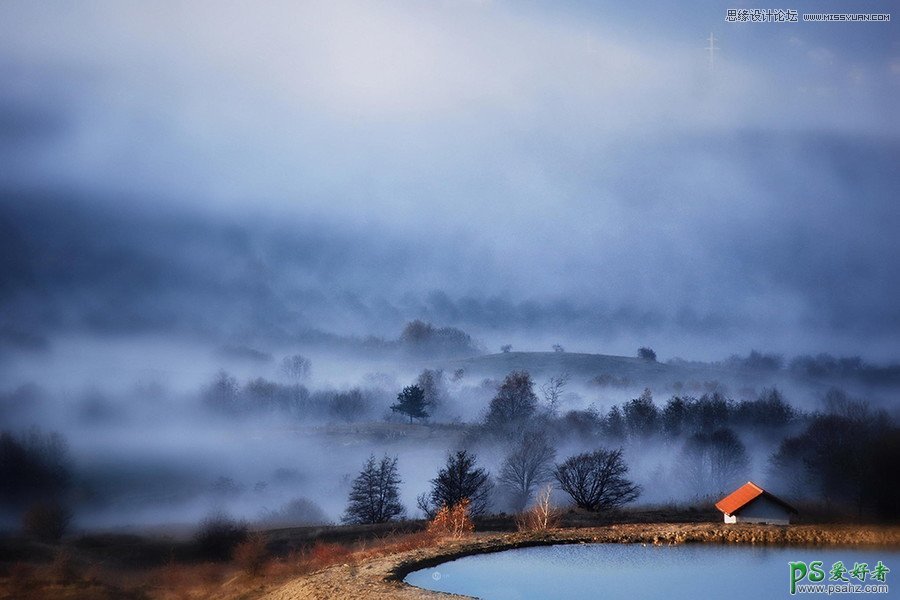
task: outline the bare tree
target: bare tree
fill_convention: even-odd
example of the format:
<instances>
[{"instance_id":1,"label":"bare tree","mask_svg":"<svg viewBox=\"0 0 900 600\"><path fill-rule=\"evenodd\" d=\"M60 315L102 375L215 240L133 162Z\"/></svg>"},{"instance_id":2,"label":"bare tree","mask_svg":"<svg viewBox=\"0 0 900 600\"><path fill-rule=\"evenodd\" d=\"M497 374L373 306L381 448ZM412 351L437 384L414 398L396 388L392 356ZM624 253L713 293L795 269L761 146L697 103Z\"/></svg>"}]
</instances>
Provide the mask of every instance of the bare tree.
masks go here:
<instances>
[{"instance_id":1,"label":"bare tree","mask_svg":"<svg viewBox=\"0 0 900 600\"><path fill-rule=\"evenodd\" d=\"M233 412L239 409L239 387L236 379L223 370L220 370L217 374L215 380L204 390L203 397L204 403L210 408L217 411L226 412Z\"/></svg>"},{"instance_id":2,"label":"bare tree","mask_svg":"<svg viewBox=\"0 0 900 600\"><path fill-rule=\"evenodd\" d=\"M424 401L431 414L434 414L436 410L440 407L446 394L446 389L443 370L437 369L438 370L425 369L418 376L416 385L421 389L424 395Z\"/></svg>"},{"instance_id":3,"label":"bare tree","mask_svg":"<svg viewBox=\"0 0 900 600\"><path fill-rule=\"evenodd\" d=\"M544 400L547 410L550 415L555 415L558 410L562 394L571 376L565 372L558 375L550 377L548 381L541 385L540 390Z\"/></svg>"},{"instance_id":4,"label":"bare tree","mask_svg":"<svg viewBox=\"0 0 900 600\"><path fill-rule=\"evenodd\" d=\"M552 493L552 484L545 484L538 493L535 504L528 510L518 515L516 519L517 529L521 531L545 531L556 526L559 519L559 511L553 504L551 499Z\"/></svg>"},{"instance_id":5,"label":"bare tree","mask_svg":"<svg viewBox=\"0 0 900 600\"><path fill-rule=\"evenodd\" d=\"M281 364L281 371L283 375L289 379L299 382L308 378L311 370L311 361L307 358L299 354L295 354L284 358Z\"/></svg>"},{"instance_id":6,"label":"bare tree","mask_svg":"<svg viewBox=\"0 0 900 600\"><path fill-rule=\"evenodd\" d=\"M584 453L570 457L563 463L557 466L553 474L563 490L568 493L579 508L594 512L599 512L623 505L636 499L640 494L641 488L626 478L628 468L623 459L621 449L610 451L601 449L590 453Z\"/></svg>"},{"instance_id":7,"label":"bare tree","mask_svg":"<svg viewBox=\"0 0 900 600\"><path fill-rule=\"evenodd\" d=\"M364 417L368 409L361 390L355 388L350 390L336 393L329 399L328 408L330 414L348 423L358 420Z\"/></svg>"},{"instance_id":8,"label":"bare tree","mask_svg":"<svg viewBox=\"0 0 900 600\"><path fill-rule=\"evenodd\" d=\"M516 511L520 511L525 508L534 490L542 483L553 480L552 463L555 457L555 450L548 442L546 435L542 432L531 431L523 434L513 445L510 452L506 457L501 467L498 479L499 485L510 494Z\"/></svg>"},{"instance_id":9,"label":"bare tree","mask_svg":"<svg viewBox=\"0 0 900 600\"><path fill-rule=\"evenodd\" d=\"M731 428L722 428L709 433L698 432L689 438L683 448L679 470L682 474L682 479L688 486L691 492L700 497L724 492L743 479L744 472L749 463L744 445Z\"/></svg>"},{"instance_id":10,"label":"bare tree","mask_svg":"<svg viewBox=\"0 0 900 600\"><path fill-rule=\"evenodd\" d=\"M743 480L744 472L749 464L749 460L745 447L733 430L726 428L713 432L710 436L710 446L709 451L711 480L716 488L717 493L727 491L731 485Z\"/></svg>"},{"instance_id":11,"label":"bare tree","mask_svg":"<svg viewBox=\"0 0 900 600\"><path fill-rule=\"evenodd\" d=\"M399 485L401 481L397 468L397 459L384 456L378 464L373 454L366 463L363 469L353 482L346 511L342 519L343 523L366 524L385 523L403 515L406 511L399 500Z\"/></svg>"}]
</instances>

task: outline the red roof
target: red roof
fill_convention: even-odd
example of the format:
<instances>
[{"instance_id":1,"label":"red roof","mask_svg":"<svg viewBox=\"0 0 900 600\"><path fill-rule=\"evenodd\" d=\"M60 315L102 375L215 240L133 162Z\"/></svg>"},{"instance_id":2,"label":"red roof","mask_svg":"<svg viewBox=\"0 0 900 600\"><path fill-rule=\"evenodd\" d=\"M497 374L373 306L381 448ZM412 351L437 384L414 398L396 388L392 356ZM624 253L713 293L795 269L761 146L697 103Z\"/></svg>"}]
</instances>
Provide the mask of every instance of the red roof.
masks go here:
<instances>
[{"instance_id":1,"label":"red roof","mask_svg":"<svg viewBox=\"0 0 900 600\"><path fill-rule=\"evenodd\" d=\"M758 498L758 497L763 496L781 505L791 512L795 513L798 511L786 502L778 498L752 482L749 481L714 505L715 507L727 515L731 515Z\"/></svg>"}]
</instances>

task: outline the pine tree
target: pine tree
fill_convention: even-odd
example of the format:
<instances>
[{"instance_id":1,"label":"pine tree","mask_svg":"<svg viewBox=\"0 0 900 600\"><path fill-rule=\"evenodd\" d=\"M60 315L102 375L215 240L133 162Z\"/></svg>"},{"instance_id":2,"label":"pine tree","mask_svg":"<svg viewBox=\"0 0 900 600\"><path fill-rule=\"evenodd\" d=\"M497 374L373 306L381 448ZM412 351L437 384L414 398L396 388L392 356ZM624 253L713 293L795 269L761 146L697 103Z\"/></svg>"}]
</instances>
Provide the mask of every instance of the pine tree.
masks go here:
<instances>
[{"instance_id":1,"label":"pine tree","mask_svg":"<svg viewBox=\"0 0 900 600\"><path fill-rule=\"evenodd\" d=\"M448 455L445 467L439 470L437 477L431 481L431 492L420 495L418 499L418 507L431 519L441 507L452 508L466 498L470 502L469 511L473 517L483 514L487 509L490 502L493 486L491 478L485 469L476 467L476 456L464 450Z\"/></svg>"},{"instance_id":2,"label":"pine tree","mask_svg":"<svg viewBox=\"0 0 900 600\"><path fill-rule=\"evenodd\" d=\"M356 524L368 524L383 523L405 515L405 510L399 500L399 485L401 481L397 469L397 458L383 457L379 463L373 454L354 481L349 496L347 508L342 518L343 523Z\"/></svg>"},{"instance_id":3,"label":"pine tree","mask_svg":"<svg viewBox=\"0 0 900 600\"><path fill-rule=\"evenodd\" d=\"M398 403L390 407L392 411L402 413L408 415L412 424L412 418L427 418L430 414L425 410L426 404L425 394L422 388L417 385L405 387L397 396Z\"/></svg>"}]
</instances>

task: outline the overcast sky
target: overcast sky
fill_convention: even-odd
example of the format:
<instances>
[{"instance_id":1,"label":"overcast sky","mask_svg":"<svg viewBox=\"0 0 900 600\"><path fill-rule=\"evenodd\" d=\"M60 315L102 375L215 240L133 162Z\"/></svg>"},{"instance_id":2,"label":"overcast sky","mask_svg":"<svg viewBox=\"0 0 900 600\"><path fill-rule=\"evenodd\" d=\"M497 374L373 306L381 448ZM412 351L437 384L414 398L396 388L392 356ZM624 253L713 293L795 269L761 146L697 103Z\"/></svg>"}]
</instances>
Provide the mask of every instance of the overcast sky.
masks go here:
<instances>
[{"instance_id":1,"label":"overcast sky","mask_svg":"<svg viewBox=\"0 0 900 600\"><path fill-rule=\"evenodd\" d=\"M900 156L900 38L896 23L725 23L726 10L743 2L650 2L624 9L611 2L6 2L0 5L0 221L7 328L27 323L44 329L221 331L226 335L279 323L291 331L310 327L333 333L395 335L405 320L417 317L464 328L490 344L510 338L522 346L556 340L587 351L625 351L647 342L664 356L707 358L754 348L791 353L821 350L888 360L900 356L900 210L897 206ZM816 2L816 11L891 10L890 2ZM712 32L716 39L715 67L704 49Z\"/></svg>"}]
</instances>

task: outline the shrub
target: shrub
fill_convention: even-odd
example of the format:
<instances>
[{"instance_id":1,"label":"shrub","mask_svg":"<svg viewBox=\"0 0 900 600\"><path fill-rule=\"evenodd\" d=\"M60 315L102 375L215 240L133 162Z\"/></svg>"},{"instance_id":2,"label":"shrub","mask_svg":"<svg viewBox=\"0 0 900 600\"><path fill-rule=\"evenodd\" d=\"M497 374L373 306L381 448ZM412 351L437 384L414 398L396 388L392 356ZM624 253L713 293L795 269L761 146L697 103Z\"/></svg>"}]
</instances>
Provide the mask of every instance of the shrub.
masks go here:
<instances>
[{"instance_id":1,"label":"shrub","mask_svg":"<svg viewBox=\"0 0 900 600\"><path fill-rule=\"evenodd\" d=\"M427 526L427 532L434 537L445 537L460 538L466 535L474 532L474 524L469 515L469 501L466 497L451 507L444 505L438 510L434 518Z\"/></svg>"},{"instance_id":2,"label":"shrub","mask_svg":"<svg viewBox=\"0 0 900 600\"><path fill-rule=\"evenodd\" d=\"M202 521L195 535L194 540L201 555L206 558L214 560L227 560L236 546L248 538L248 530L245 523L237 521L224 513L220 512L215 512Z\"/></svg>"}]
</instances>

